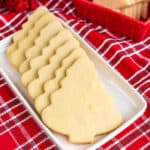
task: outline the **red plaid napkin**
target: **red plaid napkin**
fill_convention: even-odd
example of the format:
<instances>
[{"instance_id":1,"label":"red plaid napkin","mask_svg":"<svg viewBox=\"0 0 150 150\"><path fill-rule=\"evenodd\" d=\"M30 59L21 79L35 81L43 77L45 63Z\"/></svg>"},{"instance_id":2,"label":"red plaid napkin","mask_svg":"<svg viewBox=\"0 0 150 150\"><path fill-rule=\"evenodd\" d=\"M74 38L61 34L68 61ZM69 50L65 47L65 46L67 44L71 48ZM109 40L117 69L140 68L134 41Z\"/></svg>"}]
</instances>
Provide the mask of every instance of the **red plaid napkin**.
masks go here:
<instances>
[{"instance_id":1,"label":"red plaid napkin","mask_svg":"<svg viewBox=\"0 0 150 150\"><path fill-rule=\"evenodd\" d=\"M148 106L146 112L135 122L129 127L112 139L106 143L101 147L97 149L100 150L104 149L108 150L112 149L115 150L119 149L126 150L124 149L139 150L146 150L150 149L150 37L138 43L136 43L131 40L124 37L120 37L99 26L96 26L91 23L81 19L76 15L74 7L71 0L48 0L45 4L48 8L69 25L81 36L101 55L131 84L137 90L144 96L147 102ZM47 149L56 150L57 148L54 144L36 122L33 117L28 111L9 86L1 74L0 75L0 141L0 149L11 150L15 148L19 150L26 149ZM24 12L20 13L10 13L7 9L3 8L4 9L0 9L0 40L7 36L19 29L21 24L25 21L27 17L27 13Z\"/></svg>"}]
</instances>

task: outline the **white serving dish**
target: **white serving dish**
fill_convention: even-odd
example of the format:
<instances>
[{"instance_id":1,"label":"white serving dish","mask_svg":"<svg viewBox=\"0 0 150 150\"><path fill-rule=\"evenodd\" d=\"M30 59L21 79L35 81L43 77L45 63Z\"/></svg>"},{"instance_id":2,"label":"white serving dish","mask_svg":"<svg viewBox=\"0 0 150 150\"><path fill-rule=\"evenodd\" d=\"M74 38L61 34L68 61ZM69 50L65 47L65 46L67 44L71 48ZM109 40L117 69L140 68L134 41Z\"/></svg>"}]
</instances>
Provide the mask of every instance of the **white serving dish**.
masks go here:
<instances>
[{"instance_id":1,"label":"white serving dish","mask_svg":"<svg viewBox=\"0 0 150 150\"><path fill-rule=\"evenodd\" d=\"M46 132L50 137L58 146L61 150L94 150L112 138L132 123L140 116L142 115L146 108L146 103L142 96L138 94L138 92L130 86L128 82L116 71L99 55L78 35L73 31L71 27L62 22L66 28L70 29L72 31L76 38L78 38L88 55L95 65L95 66L100 78L103 82L106 88L110 93L114 99L114 105L118 111L122 114L123 120L123 121L122 125L110 133L102 136L97 136L95 139L95 143L93 144L87 144L83 145L71 144L66 138L66 137L60 135L53 132L44 125L40 119L40 118L34 109L32 102L32 100L30 99L26 90L21 83L20 78L19 80L19 75L15 69L13 69L8 60L6 55L5 54L6 47L8 46L11 41L12 36L10 36L1 41L0 42L0 72L2 72L4 76L14 91L18 96L20 99L26 106L30 112L37 121L39 124Z\"/></svg>"}]
</instances>

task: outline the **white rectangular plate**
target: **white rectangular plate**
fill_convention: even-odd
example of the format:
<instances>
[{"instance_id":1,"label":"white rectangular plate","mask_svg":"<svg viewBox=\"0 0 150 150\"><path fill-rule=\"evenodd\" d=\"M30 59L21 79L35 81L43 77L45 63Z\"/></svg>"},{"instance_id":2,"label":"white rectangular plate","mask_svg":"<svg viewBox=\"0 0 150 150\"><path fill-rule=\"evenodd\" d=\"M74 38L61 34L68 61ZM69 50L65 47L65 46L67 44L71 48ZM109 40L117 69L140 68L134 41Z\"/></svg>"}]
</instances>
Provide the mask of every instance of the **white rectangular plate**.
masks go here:
<instances>
[{"instance_id":1,"label":"white rectangular plate","mask_svg":"<svg viewBox=\"0 0 150 150\"><path fill-rule=\"evenodd\" d=\"M94 150L116 135L132 123L145 111L146 107L146 103L142 96L141 96L129 85L127 81L125 81L123 77L116 71L99 55L83 40L67 25L62 22L66 28L70 29L78 40L79 40L87 53L89 57L93 62L94 63L100 79L102 80L106 88L110 93L112 96L114 100L114 105L116 108L121 114L123 118L123 122L122 125L110 133L102 136L98 136L95 138L95 142L92 144L79 145L75 144L71 144L65 137L60 135L53 132L45 126L42 122L34 109L32 102L32 100L30 99L26 90L21 83L19 76L19 75L16 71L10 64L5 54L6 48L9 44L11 41L12 36L9 37L5 39L0 42L0 70L3 74L16 94L17 94L20 99L26 106L30 112L41 126L56 144L63 150Z\"/></svg>"}]
</instances>

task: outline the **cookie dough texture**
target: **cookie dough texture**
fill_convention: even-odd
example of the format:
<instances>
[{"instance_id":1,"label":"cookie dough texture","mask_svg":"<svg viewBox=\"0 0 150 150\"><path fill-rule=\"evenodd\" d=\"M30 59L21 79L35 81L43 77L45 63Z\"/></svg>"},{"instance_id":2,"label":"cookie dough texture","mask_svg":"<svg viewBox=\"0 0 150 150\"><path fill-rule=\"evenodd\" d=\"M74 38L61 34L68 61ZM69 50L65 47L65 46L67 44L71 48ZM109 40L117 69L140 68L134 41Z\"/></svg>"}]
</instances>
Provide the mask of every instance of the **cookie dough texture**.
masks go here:
<instances>
[{"instance_id":1,"label":"cookie dough texture","mask_svg":"<svg viewBox=\"0 0 150 150\"><path fill-rule=\"evenodd\" d=\"M113 107L112 98L106 91L103 86L103 84L98 78L95 68L77 39L73 35L69 30L65 29L61 23L44 7L39 7L28 19L28 21L23 25L22 30L18 32L14 35L12 44L8 48L6 53L10 62L17 70L20 74L22 84L26 87L29 94L33 101L35 108L43 121L49 128L61 134L68 136L69 141L73 143L90 143L94 141L94 137L97 135L109 132L118 126L121 122L121 115Z\"/></svg>"},{"instance_id":2,"label":"cookie dough texture","mask_svg":"<svg viewBox=\"0 0 150 150\"><path fill-rule=\"evenodd\" d=\"M93 65L87 58L80 58L66 71L67 76L61 81L61 88L51 95L51 104L42 111L42 118L44 122L48 127L57 132L68 136L70 141L74 143L90 143L94 141L94 137L97 135L106 133L112 130L118 126L121 122L121 117L119 113L112 107L112 99L109 95L104 89L101 82L98 78Z\"/></svg>"}]
</instances>

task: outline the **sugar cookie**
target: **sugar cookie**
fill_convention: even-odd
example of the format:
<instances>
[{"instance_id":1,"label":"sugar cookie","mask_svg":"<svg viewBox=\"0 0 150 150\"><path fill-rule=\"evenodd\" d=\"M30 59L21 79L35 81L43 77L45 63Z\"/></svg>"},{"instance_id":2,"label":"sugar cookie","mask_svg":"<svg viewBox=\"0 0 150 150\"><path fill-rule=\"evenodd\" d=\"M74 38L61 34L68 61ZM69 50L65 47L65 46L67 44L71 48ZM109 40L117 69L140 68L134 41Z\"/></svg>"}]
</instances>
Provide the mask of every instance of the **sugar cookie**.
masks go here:
<instances>
[{"instance_id":1,"label":"sugar cookie","mask_svg":"<svg viewBox=\"0 0 150 150\"><path fill-rule=\"evenodd\" d=\"M29 83L28 88L29 95L34 99L41 94L42 94L43 90L43 86L44 82L50 79L54 76L54 72L59 68L64 58L65 58L74 50L78 48L79 48L79 42L77 40L73 39L71 39L62 46L60 47L56 50L56 54L51 58L50 57L50 62L49 64L45 66L40 69L39 70L38 72L39 78L36 79Z\"/></svg>"},{"instance_id":2,"label":"sugar cookie","mask_svg":"<svg viewBox=\"0 0 150 150\"><path fill-rule=\"evenodd\" d=\"M33 28L35 22L43 15L48 12L48 8L47 10L46 8L41 6L42 7L40 7L34 11L35 12L28 17L28 21L22 25L22 30L21 30L14 34L13 39L13 43L8 47L6 52L8 56L8 58L10 54L16 49L18 42L22 40L28 33L30 30L31 29Z\"/></svg>"},{"instance_id":3,"label":"sugar cookie","mask_svg":"<svg viewBox=\"0 0 150 150\"><path fill-rule=\"evenodd\" d=\"M55 76L55 77L45 83L44 87L44 91L46 91L41 95L36 98L34 102L36 110L40 113L41 113L41 112L44 108L50 104L50 95L54 92L60 88L60 83L59 85L60 80L61 80L65 77L65 73L66 71L78 58L83 57L87 57L87 56L83 49L79 48L81 49L78 49L74 51L67 57L63 60L62 65L57 71L56 69Z\"/></svg>"},{"instance_id":4,"label":"sugar cookie","mask_svg":"<svg viewBox=\"0 0 150 150\"><path fill-rule=\"evenodd\" d=\"M61 24L56 20L55 20L51 22L42 30L41 29L40 35L35 41L35 45L30 48L27 51L26 49L25 55L26 59L23 61L19 67L19 72L22 74L28 70L30 69L30 64L31 58L35 57L41 54L44 47L47 47L45 46L49 45L49 41L54 37L62 30L63 30L63 28Z\"/></svg>"},{"instance_id":5,"label":"sugar cookie","mask_svg":"<svg viewBox=\"0 0 150 150\"><path fill-rule=\"evenodd\" d=\"M30 70L29 70L23 74L22 75L21 80L22 78L22 83L26 86L33 80L35 80L38 76L38 68L39 70L42 66L47 65L49 64L49 60L54 54L55 56L56 50L56 49L66 42L71 38L72 38L72 34L67 30L64 30L60 32L56 37L51 40L49 45L45 48L44 47L43 52L41 56L36 57L32 59L31 58L30 65ZM65 38L64 36L65 33Z\"/></svg>"},{"instance_id":6,"label":"sugar cookie","mask_svg":"<svg viewBox=\"0 0 150 150\"><path fill-rule=\"evenodd\" d=\"M49 46L43 49L42 55L39 56L32 59L31 58L30 64L30 68L32 69L36 69L36 70L47 64L49 64L49 60L56 52L56 49L60 47L64 44L69 40L72 39L72 35L69 30L63 29L65 30L60 31L58 35L55 36L57 37L52 38L49 43ZM48 63L46 63L47 61Z\"/></svg>"},{"instance_id":7,"label":"sugar cookie","mask_svg":"<svg viewBox=\"0 0 150 150\"><path fill-rule=\"evenodd\" d=\"M119 113L113 108L112 104L112 100L110 96L103 87L96 74L95 69L92 63L86 58L79 58L67 71L66 79L65 77L61 83L61 89L57 90L54 94L51 95L51 104L42 111L42 120L48 127L57 132L68 136L70 142L75 143L89 143L93 142L96 135L102 134L110 131L117 127L121 122L121 117Z\"/></svg>"},{"instance_id":8,"label":"sugar cookie","mask_svg":"<svg viewBox=\"0 0 150 150\"><path fill-rule=\"evenodd\" d=\"M25 54L24 54L27 49L33 46L34 42L34 41L39 35L42 29L51 21L55 19L55 18L51 13L47 13L39 19L35 24L33 29L29 31L28 35L22 40L18 43L18 46L16 50L12 53L11 54L9 57L9 59L13 66L18 69L19 65L25 60Z\"/></svg>"}]
</instances>

